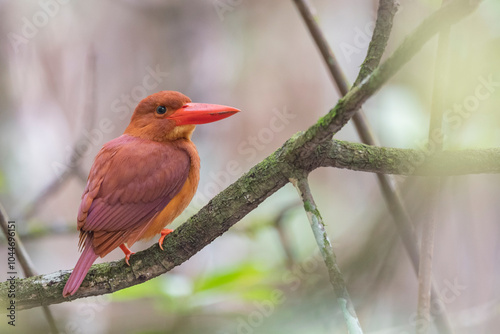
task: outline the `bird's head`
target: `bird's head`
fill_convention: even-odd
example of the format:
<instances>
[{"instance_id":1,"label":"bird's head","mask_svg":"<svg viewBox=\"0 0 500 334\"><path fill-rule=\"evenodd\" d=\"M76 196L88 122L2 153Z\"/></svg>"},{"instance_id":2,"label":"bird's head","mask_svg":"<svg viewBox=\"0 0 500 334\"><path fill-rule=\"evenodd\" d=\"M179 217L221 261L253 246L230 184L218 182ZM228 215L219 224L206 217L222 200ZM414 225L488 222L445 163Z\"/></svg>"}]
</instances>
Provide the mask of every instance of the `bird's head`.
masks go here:
<instances>
[{"instance_id":1,"label":"bird's head","mask_svg":"<svg viewBox=\"0 0 500 334\"><path fill-rule=\"evenodd\" d=\"M201 103L192 103L188 97L178 92L172 91L161 91L145 98L138 104L131 118L130 123L124 133L146 139L158 141L170 141L182 138L189 139L197 124L202 124L214 122L228 117L240 111L240 110L227 106Z\"/></svg>"}]
</instances>

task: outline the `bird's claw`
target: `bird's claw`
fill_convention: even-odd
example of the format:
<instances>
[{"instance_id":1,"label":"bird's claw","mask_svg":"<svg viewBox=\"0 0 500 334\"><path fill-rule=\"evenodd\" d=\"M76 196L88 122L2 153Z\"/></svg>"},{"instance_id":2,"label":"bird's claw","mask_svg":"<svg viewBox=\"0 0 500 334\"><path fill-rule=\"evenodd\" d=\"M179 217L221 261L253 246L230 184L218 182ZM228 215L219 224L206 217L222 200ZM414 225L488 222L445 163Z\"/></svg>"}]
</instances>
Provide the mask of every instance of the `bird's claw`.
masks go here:
<instances>
[{"instance_id":1,"label":"bird's claw","mask_svg":"<svg viewBox=\"0 0 500 334\"><path fill-rule=\"evenodd\" d=\"M126 255L125 257L125 261L128 266L130 266L129 261L131 255L136 253L134 252L131 253Z\"/></svg>"},{"instance_id":2,"label":"bird's claw","mask_svg":"<svg viewBox=\"0 0 500 334\"><path fill-rule=\"evenodd\" d=\"M124 244L123 244L119 246L124 253L125 255L125 261L128 266L130 266L129 262L131 255L135 254L135 252L133 252Z\"/></svg>"},{"instance_id":3,"label":"bird's claw","mask_svg":"<svg viewBox=\"0 0 500 334\"><path fill-rule=\"evenodd\" d=\"M172 232L174 231L170 229L162 229L161 232L161 236L158 243L159 243L159 248L160 246L161 250L164 250L162 245L165 237Z\"/></svg>"}]
</instances>

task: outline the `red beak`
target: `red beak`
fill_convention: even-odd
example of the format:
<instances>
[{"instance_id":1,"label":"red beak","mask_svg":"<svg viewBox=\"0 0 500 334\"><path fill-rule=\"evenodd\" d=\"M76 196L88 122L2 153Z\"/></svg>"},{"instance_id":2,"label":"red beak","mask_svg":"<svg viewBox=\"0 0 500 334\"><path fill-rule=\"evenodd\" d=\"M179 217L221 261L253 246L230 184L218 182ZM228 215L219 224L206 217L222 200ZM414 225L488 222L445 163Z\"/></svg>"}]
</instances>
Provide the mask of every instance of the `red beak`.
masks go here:
<instances>
[{"instance_id":1,"label":"red beak","mask_svg":"<svg viewBox=\"0 0 500 334\"><path fill-rule=\"evenodd\" d=\"M177 126L181 125L194 124L202 124L214 122L228 117L240 111L239 109L221 105L210 104L200 103L186 103L183 107L177 110L177 111L167 118L175 121Z\"/></svg>"}]
</instances>

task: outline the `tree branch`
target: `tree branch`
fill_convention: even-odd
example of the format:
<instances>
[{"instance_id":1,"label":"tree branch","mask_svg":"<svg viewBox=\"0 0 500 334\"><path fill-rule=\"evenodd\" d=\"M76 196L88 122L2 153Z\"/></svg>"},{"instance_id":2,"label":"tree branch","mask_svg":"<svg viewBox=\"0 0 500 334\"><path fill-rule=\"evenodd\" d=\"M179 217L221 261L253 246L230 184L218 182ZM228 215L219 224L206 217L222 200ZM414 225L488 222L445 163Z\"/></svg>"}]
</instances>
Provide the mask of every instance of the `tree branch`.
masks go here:
<instances>
[{"instance_id":1,"label":"tree branch","mask_svg":"<svg viewBox=\"0 0 500 334\"><path fill-rule=\"evenodd\" d=\"M326 232L324 223L320 213L316 205L309 186L306 176L301 177L303 178L290 180L298 192L304 204L304 208L311 226L315 239L327 268L330 278L330 282L332 286L346 323L348 329L348 333L353 334L362 334L363 332L345 283L343 276L338 266L335 254L329 238Z\"/></svg>"},{"instance_id":2,"label":"tree branch","mask_svg":"<svg viewBox=\"0 0 500 334\"><path fill-rule=\"evenodd\" d=\"M481 149L475 150L470 149L453 151L444 151L437 153L426 150L420 150L378 147L343 141L333 140L318 146L315 150L312 161L304 162L303 168L307 170L314 169L318 163L322 167L333 167L368 172L413 176L449 176L473 174L493 174L500 173L500 148Z\"/></svg>"}]
</instances>

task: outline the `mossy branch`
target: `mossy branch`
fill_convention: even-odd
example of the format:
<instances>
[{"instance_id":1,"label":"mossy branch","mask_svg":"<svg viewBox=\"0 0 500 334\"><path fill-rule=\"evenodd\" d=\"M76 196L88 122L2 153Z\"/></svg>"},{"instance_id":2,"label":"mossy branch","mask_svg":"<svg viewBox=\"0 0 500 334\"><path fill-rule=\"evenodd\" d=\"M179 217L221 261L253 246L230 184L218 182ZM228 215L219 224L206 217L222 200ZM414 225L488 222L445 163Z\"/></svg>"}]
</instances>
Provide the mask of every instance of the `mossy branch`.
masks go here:
<instances>
[{"instance_id":1,"label":"mossy branch","mask_svg":"<svg viewBox=\"0 0 500 334\"><path fill-rule=\"evenodd\" d=\"M303 168L309 170L318 164L322 167L333 167L373 173L413 176L450 176L474 174L493 174L500 173L500 148L452 150L435 152L430 145L422 149L404 149L372 146L337 140L333 140L321 144L316 147L312 164L305 161Z\"/></svg>"}]
</instances>

